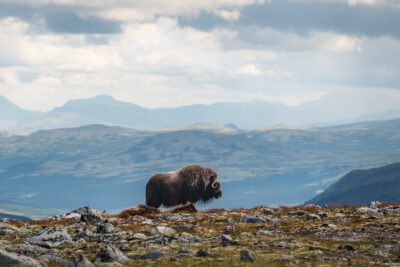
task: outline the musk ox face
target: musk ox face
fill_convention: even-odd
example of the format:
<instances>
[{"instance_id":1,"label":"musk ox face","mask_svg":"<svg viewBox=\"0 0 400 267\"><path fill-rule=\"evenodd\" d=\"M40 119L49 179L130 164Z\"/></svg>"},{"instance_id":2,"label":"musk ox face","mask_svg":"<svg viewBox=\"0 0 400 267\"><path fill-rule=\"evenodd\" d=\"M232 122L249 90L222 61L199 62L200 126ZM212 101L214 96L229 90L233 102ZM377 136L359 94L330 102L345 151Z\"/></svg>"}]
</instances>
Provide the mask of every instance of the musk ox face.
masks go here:
<instances>
[{"instance_id":1,"label":"musk ox face","mask_svg":"<svg viewBox=\"0 0 400 267\"><path fill-rule=\"evenodd\" d=\"M217 175L213 170L197 165L189 165L175 172L165 173L160 173L153 176L146 185L146 204L157 208L162 205L168 207L187 203L188 202L194 203L200 201L205 203L215 198L217 199L222 196L221 186L217 179Z\"/></svg>"},{"instance_id":2,"label":"musk ox face","mask_svg":"<svg viewBox=\"0 0 400 267\"><path fill-rule=\"evenodd\" d=\"M212 199L213 198L217 199L221 197L222 197L222 193L221 189L220 184L217 180L217 176L216 174L210 176L210 180L211 182L207 185L206 190L205 198L204 198L203 202L206 202Z\"/></svg>"}]
</instances>

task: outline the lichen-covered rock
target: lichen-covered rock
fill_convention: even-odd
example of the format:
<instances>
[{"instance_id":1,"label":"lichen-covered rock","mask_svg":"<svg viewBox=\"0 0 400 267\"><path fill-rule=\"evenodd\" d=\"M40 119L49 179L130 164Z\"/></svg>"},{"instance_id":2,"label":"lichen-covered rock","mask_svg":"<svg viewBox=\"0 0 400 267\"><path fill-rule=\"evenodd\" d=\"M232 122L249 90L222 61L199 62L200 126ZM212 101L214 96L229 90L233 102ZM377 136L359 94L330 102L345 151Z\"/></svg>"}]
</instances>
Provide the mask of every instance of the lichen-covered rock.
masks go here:
<instances>
[{"instance_id":1,"label":"lichen-covered rock","mask_svg":"<svg viewBox=\"0 0 400 267\"><path fill-rule=\"evenodd\" d=\"M240 253L240 259L244 261L248 261L252 262L254 261L254 257L253 257L252 253L251 253L246 250L241 250Z\"/></svg>"},{"instance_id":2,"label":"lichen-covered rock","mask_svg":"<svg viewBox=\"0 0 400 267\"><path fill-rule=\"evenodd\" d=\"M28 243L37 244L46 247L56 247L61 245L68 244L72 242L72 237L68 234L66 230L60 227L55 227L57 228L50 228L42 230L38 235L33 237L27 238L24 239L25 242L30 242Z\"/></svg>"},{"instance_id":3,"label":"lichen-covered rock","mask_svg":"<svg viewBox=\"0 0 400 267\"><path fill-rule=\"evenodd\" d=\"M46 266L46 265L30 257L15 254L0 250L0 266L24 266L41 267Z\"/></svg>"},{"instance_id":4,"label":"lichen-covered rock","mask_svg":"<svg viewBox=\"0 0 400 267\"><path fill-rule=\"evenodd\" d=\"M122 262L127 261L130 259L118 249L110 245L101 248L98 253L96 257L96 261L105 262L109 262L118 261Z\"/></svg>"},{"instance_id":5,"label":"lichen-covered rock","mask_svg":"<svg viewBox=\"0 0 400 267\"><path fill-rule=\"evenodd\" d=\"M243 223L266 223L267 221L264 217L256 216L246 216L240 221Z\"/></svg>"},{"instance_id":6,"label":"lichen-covered rock","mask_svg":"<svg viewBox=\"0 0 400 267\"><path fill-rule=\"evenodd\" d=\"M157 259L163 256L165 254L162 251L158 250L152 250L154 251L150 251L140 256L139 259Z\"/></svg>"},{"instance_id":7,"label":"lichen-covered rock","mask_svg":"<svg viewBox=\"0 0 400 267\"><path fill-rule=\"evenodd\" d=\"M91 262L85 257L81 255L78 255L74 257L72 261L74 265L74 267L90 267L95 265Z\"/></svg>"}]
</instances>

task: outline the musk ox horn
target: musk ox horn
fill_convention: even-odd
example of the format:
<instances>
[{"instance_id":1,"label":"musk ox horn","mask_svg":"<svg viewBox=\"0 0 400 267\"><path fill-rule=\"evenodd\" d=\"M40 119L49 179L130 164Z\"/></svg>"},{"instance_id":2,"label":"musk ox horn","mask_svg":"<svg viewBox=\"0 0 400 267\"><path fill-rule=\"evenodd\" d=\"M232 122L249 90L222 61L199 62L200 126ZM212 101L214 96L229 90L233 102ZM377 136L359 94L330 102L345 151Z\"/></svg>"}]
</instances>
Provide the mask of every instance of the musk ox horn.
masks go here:
<instances>
[{"instance_id":1,"label":"musk ox horn","mask_svg":"<svg viewBox=\"0 0 400 267\"><path fill-rule=\"evenodd\" d=\"M217 186L217 182L218 183L217 179L215 180L214 181L211 185L211 186L214 190Z\"/></svg>"}]
</instances>

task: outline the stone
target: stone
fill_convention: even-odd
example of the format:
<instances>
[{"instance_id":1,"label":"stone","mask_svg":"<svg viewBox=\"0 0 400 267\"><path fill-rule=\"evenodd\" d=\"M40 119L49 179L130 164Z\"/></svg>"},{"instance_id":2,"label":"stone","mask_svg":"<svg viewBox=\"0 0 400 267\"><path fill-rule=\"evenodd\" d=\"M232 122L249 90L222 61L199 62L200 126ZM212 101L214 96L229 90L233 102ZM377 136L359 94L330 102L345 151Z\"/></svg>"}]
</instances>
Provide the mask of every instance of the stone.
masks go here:
<instances>
[{"instance_id":1,"label":"stone","mask_svg":"<svg viewBox=\"0 0 400 267\"><path fill-rule=\"evenodd\" d=\"M99 259L99 261L104 262L123 261L127 261L130 259L118 249L110 245L106 246L108 247L102 247L99 251L96 257L96 259Z\"/></svg>"},{"instance_id":2,"label":"stone","mask_svg":"<svg viewBox=\"0 0 400 267\"><path fill-rule=\"evenodd\" d=\"M153 234L157 234L158 232L158 234L169 235L173 235L176 231L173 229L169 227L163 226L157 226L155 227L151 230L152 235Z\"/></svg>"},{"instance_id":3,"label":"stone","mask_svg":"<svg viewBox=\"0 0 400 267\"><path fill-rule=\"evenodd\" d=\"M47 260L61 265L67 267L75 267L73 263L70 261L56 256L50 255L44 255L40 257L43 258Z\"/></svg>"},{"instance_id":4,"label":"stone","mask_svg":"<svg viewBox=\"0 0 400 267\"><path fill-rule=\"evenodd\" d=\"M182 232L180 235L180 239L181 238L188 241L189 242L198 243L196 242L201 242L203 239L197 236L190 234L186 232Z\"/></svg>"},{"instance_id":5,"label":"stone","mask_svg":"<svg viewBox=\"0 0 400 267\"><path fill-rule=\"evenodd\" d=\"M197 251L195 255L195 256L202 257L207 257L211 256L211 253L208 251L204 249L201 249Z\"/></svg>"},{"instance_id":6,"label":"stone","mask_svg":"<svg viewBox=\"0 0 400 267\"><path fill-rule=\"evenodd\" d=\"M355 249L352 245L348 244L342 244L338 246L339 251L340 250L355 251Z\"/></svg>"},{"instance_id":7,"label":"stone","mask_svg":"<svg viewBox=\"0 0 400 267\"><path fill-rule=\"evenodd\" d=\"M14 229L9 228L5 228L0 230L0 235L5 235L10 234L14 232Z\"/></svg>"},{"instance_id":8,"label":"stone","mask_svg":"<svg viewBox=\"0 0 400 267\"><path fill-rule=\"evenodd\" d=\"M183 224L181 224L174 227L174 228L176 231L189 230L191 229L191 227L187 225Z\"/></svg>"},{"instance_id":9,"label":"stone","mask_svg":"<svg viewBox=\"0 0 400 267\"><path fill-rule=\"evenodd\" d=\"M162 251L158 250L152 250L154 251L150 251L140 256L139 259L157 259L163 256L164 255Z\"/></svg>"},{"instance_id":10,"label":"stone","mask_svg":"<svg viewBox=\"0 0 400 267\"><path fill-rule=\"evenodd\" d=\"M294 215L299 216L301 216L309 214L309 212L302 210L297 210L294 214Z\"/></svg>"},{"instance_id":11,"label":"stone","mask_svg":"<svg viewBox=\"0 0 400 267\"><path fill-rule=\"evenodd\" d=\"M108 224L104 223L106 224L101 224L97 226L96 231L96 233L101 234L109 234L115 232L114 227L112 225Z\"/></svg>"},{"instance_id":12,"label":"stone","mask_svg":"<svg viewBox=\"0 0 400 267\"><path fill-rule=\"evenodd\" d=\"M235 227L231 225L227 225L225 228L224 233L227 234L233 233L235 231Z\"/></svg>"},{"instance_id":13,"label":"stone","mask_svg":"<svg viewBox=\"0 0 400 267\"><path fill-rule=\"evenodd\" d=\"M288 246L288 243L284 241L280 241L282 242L279 242L275 245L278 247L279 247L283 248Z\"/></svg>"},{"instance_id":14,"label":"stone","mask_svg":"<svg viewBox=\"0 0 400 267\"><path fill-rule=\"evenodd\" d=\"M45 264L43 264L37 260L30 257L15 254L0 250L0 266L35 266L33 267L40 266L45 266Z\"/></svg>"},{"instance_id":15,"label":"stone","mask_svg":"<svg viewBox=\"0 0 400 267\"><path fill-rule=\"evenodd\" d=\"M74 213L81 215L80 221L87 222L100 222L104 221L104 218L102 216L101 212L100 212L93 207L89 206L85 206L85 207L80 208L71 212L71 213L69 214Z\"/></svg>"},{"instance_id":16,"label":"stone","mask_svg":"<svg viewBox=\"0 0 400 267\"><path fill-rule=\"evenodd\" d=\"M146 240L147 238L147 236L145 234L141 233L136 233L132 235L127 238L127 240Z\"/></svg>"},{"instance_id":17,"label":"stone","mask_svg":"<svg viewBox=\"0 0 400 267\"><path fill-rule=\"evenodd\" d=\"M306 219L309 220L320 220L321 218L320 216L315 214L310 213L306 215Z\"/></svg>"},{"instance_id":18,"label":"stone","mask_svg":"<svg viewBox=\"0 0 400 267\"><path fill-rule=\"evenodd\" d=\"M78 255L74 257L72 261L75 267L82 267L93 266L95 265L91 262L85 257L81 255Z\"/></svg>"},{"instance_id":19,"label":"stone","mask_svg":"<svg viewBox=\"0 0 400 267\"><path fill-rule=\"evenodd\" d=\"M229 243L233 241L232 237L228 235L224 234L220 236L220 238L223 244L224 243Z\"/></svg>"},{"instance_id":20,"label":"stone","mask_svg":"<svg viewBox=\"0 0 400 267\"><path fill-rule=\"evenodd\" d=\"M72 239L70 235L68 234L66 230L60 227L55 227L57 228L48 228L43 230L36 236L29 238L25 238L24 241L30 243L37 244L44 247L54 247L66 244L68 244L72 243Z\"/></svg>"},{"instance_id":21,"label":"stone","mask_svg":"<svg viewBox=\"0 0 400 267\"><path fill-rule=\"evenodd\" d=\"M180 257L181 256L193 256L194 254L195 253L191 250L186 248L181 248L178 253Z\"/></svg>"},{"instance_id":22,"label":"stone","mask_svg":"<svg viewBox=\"0 0 400 267\"><path fill-rule=\"evenodd\" d=\"M266 223L267 221L264 217L256 216L246 216L240 221L243 223Z\"/></svg>"},{"instance_id":23,"label":"stone","mask_svg":"<svg viewBox=\"0 0 400 267\"><path fill-rule=\"evenodd\" d=\"M254 261L254 257L253 257L252 253L249 252L245 250L241 250L240 253L240 260L253 262Z\"/></svg>"}]
</instances>

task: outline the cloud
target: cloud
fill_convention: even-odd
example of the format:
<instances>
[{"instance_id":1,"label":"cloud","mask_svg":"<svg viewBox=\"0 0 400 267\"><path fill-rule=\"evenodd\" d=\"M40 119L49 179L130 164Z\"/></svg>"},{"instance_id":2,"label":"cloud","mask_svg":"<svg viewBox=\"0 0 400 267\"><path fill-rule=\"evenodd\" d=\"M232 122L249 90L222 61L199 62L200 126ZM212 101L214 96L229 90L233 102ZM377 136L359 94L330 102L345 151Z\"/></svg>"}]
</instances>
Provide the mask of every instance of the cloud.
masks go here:
<instances>
[{"instance_id":1,"label":"cloud","mask_svg":"<svg viewBox=\"0 0 400 267\"><path fill-rule=\"evenodd\" d=\"M214 11L214 15L215 14L220 17L228 21L234 21L239 19L240 17L240 11L238 9L230 10L225 10L221 9L223 10L218 10Z\"/></svg>"},{"instance_id":2,"label":"cloud","mask_svg":"<svg viewBox=\"0 0 400 267\"><path fill-rule=\"evenodd\" d=\"M320 194L326 190L324 189L318 189L318 191L317 189L315 193L317 194Z\"/></svg>"},{"instance_id":3,"label":"cloud","mask_svg":"<svg viewBox=\"0 0 400 267\"><path fill-rule=\"evenodd\" d=\"M209 104L216 102L234 102L260 99L292 105L329 98L339 103L347 103L349 107L336 112L333 116L343 111L352 116L365 112L395 108L400 86L398 75L400 67L399 15L376 0L372 5L359 2L350 7L347 1L258 1L254 0L186 1L67 1L25 1L0 2L0 93L25 108L47 110L62 104L71 98L86 98L101 94L109 94L119 99L150 107L185 105L198 103ZM201 27L208 22L211 27Z\"/></svg>"},{"instance_id":4,"label":"cloud","mask_svg":"<svg viewBox=\"0 0 400 267\"><path fill-rule=\"evenodd\" d=\"M20 198L31 198L39 195L39 193L26 193L28 194L23 194L18 197Z\"/></svg>"}]
</instances>

